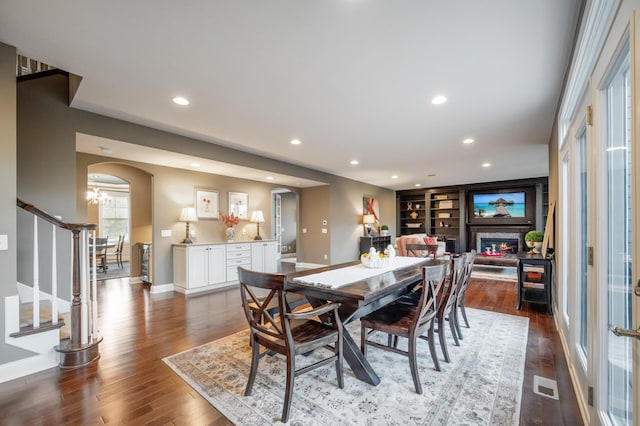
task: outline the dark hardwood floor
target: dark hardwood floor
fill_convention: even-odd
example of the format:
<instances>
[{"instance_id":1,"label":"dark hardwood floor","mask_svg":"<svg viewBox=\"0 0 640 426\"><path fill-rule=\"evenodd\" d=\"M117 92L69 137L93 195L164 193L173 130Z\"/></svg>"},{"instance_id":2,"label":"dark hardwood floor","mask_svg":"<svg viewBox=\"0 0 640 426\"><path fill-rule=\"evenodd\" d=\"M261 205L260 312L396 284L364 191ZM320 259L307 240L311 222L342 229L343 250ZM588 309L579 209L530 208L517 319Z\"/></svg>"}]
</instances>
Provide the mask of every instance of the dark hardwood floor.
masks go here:
<instances>
[{"instance_id":1,"label":"dark hardwood floor","mask_svg":"<svg viewBox=\"0 0 640 426\"><path fill-rule=\"evenodd\" d=\"M127 278L103 281L99 287L100 327L104 340L100 347L102 357L94 366L74 371L63 371L56 368L0 385L0 425L97 425L101 424L180 425L225 425L230 423L222 415L162 362L162 358L241 330L247 326L240 305L239 291L235 289L185 298L177 293L152 295L147 286L128 284ZM473 279L467 293L467 306L530 317L530 324L521 417L522 425L578 425L582 423L560 342L551 316L536 307L525 306L521 312L516 310L516 283ZM532 387L534 373L558 381L560 401L533 394Z\"/></svg>"}]
</instances>

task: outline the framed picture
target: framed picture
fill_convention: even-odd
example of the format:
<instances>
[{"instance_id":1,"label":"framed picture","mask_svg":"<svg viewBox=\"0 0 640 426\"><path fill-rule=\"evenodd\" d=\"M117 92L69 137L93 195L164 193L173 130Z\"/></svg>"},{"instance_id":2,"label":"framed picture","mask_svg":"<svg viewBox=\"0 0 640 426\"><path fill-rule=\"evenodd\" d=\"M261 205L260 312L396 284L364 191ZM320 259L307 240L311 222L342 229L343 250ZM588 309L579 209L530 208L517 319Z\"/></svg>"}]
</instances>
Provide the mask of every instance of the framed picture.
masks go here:
<instances>
[{"instance_id":1,"label":"framed picture","mask_svg":"<svg viewBox=\"0 0 640 426\"><path fill-rule=\"evenodd\" d=\"M198 219L217 219L219 216L219 198L218 191L202 188L195 188L195 201L196 211Z\"/></svg>"},{"instance_id":2,"label":"framed picture","mask_svg":"<svg viewBox=\"0 0 640 426\"><path fill-rule=\"evenodd\" d=\"M233 214L243 220L248 220L248 193L229 192L228 196L229 200L229 214Z\"/></svg>"}]
</instances>

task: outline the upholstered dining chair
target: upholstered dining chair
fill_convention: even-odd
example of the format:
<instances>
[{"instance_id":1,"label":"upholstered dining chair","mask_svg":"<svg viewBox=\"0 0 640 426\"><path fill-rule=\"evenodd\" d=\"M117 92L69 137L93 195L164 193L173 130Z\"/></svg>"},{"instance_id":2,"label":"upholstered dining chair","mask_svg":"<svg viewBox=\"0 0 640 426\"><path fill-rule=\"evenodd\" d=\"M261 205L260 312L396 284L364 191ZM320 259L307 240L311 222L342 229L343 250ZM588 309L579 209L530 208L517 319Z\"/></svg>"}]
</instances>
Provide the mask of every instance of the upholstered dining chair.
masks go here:
<instances>
[{"instance_id":1,"label":"upholstered dining chair","mask_svg":"<svg viewBox=\"0 0 640 426\"><path fill-rule=\"evenodd\" d=\"M267 353L276 353L286 357L286 382L285 397L281 420L286 423L289 417L295 377L301 374L331 362L335 362L338 386L343 389L343 353L342 349L343 333L343 326L338 314L339 303L330 302L312 309L293 312L288 302L285 275L276 273L262 273L238 267L238 272L243 308L250 327L252 358L248 381L245 390L245 396L251 395L258 368L260 358ZM332 355L309 365L296 369L296 355L305 354L320 348L330 349ZM319 316L330 319L328 324L317 320ZM271 302L276 300L278 308L274 311ZM265 352L260 352L261 347L267 348ZM266 290L267 294L259 294Z\"/></svg>"},{"instance_id":2,"label":"upholstered dining chair","mask_svg":"<svg viewBox=\"0 0 640 426\"><path fill-rule=\"evenodd\" d=\"M107 255L107 261L110 256L111 256L115 257L116 263L118 267L123 268L122 257L122 252L124 244L124 234L123 234L119 236L118 241L114 247L114 251L110 252L107 252L106 257Z\"/></svg>"},{"instance_id":3,"label":"upholstered dining chair","mask_svg":"<svg viewBox=\"0 0 640 426\"><path fill-rule=\"evenodd\" d=\"M433 322L437 312L436 295L436 288L442 285L446 275L447 264L439 264L434 266L427 266L423 268L422 290L420 292L420 297L417 305L401 303L394 303L385 306L361 318L361 351L366 358L367 346L371 346L403 355L408 356L412 376L416 393L422 394L422 387L419 377L417 361L417 342L419 338L428 340L432 357L437 371L439 367L433 343ZM397 339L390 339L387 345L368 339L376 331L386 333L390 336L408 338L408 350L404 351L397 348ZM429 334L424 336L425 331Z\"/></svg>"},{"instance_id":4,"label":"upholstered dining chair","mask_svg":"<svg viewBox=\"0 0 640 426\"><path fill-rule=\"evenodd\" d=\"M463 340L463 336L461 330L459 318L459 314L462 314L466 327L470 328L465 309L465 296L476 255L476 251L473 250L465 254L464 274L462 283L458 292L456 302L454 321L455 321L455 326L459 339Z\"/></svg>"},{"instance_id":5,"label":"upholstered dining chair","mask_svg":"<svg viewBox=\"0 0 640 426\"><path fill-rule=\"evenodd\" d=\"M103 273L107 271L106 262L106 248L108 241L108 237L95 237L95 254L93 251L94 243L93 245L93 240L90 240L90 254L89 263L90 267L93 267L93 261L95 256L96 265L96 269L101 268Z\"/></svg>"}]
</instances>

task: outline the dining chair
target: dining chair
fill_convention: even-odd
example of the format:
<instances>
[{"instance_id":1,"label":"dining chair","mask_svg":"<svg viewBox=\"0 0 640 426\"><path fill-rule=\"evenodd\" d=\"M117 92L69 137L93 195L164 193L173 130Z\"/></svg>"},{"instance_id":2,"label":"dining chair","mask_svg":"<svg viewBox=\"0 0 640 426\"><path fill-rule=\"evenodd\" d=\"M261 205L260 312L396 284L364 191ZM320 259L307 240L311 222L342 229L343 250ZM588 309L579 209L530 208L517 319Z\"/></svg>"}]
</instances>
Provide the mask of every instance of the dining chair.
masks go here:
<instances>
[{"instance_id":1,"label":"dining chair","mask_svg":"<svg viewBox=\"0 0 640 426\"><path fill-rule=\"evenodd\" d=\"M329 302L318 307L293 312L287 300L287 288L284 274L255 272L238 266L238 273L243 307L250 329L250 337L252 349L252 358L248 381L245 390L245 396L251 395L258 368L260 358L267 353L276 353L286 357L286 383L284 403L281 420L286 423L289 417L295 377L331 362L335 362L338 386L343 389L343 326L338 313L339 303ZM296 370L296 355L307 354L319 348L330 349L332 355ZM272 301L277 301L277 310L272 310ZM328 318L328 323L319 321L317 317ZM259 294L264 290L268 291L267 295ZM260 346L266 348L264 352L260 352Z\"/></svg>"},{"instance_id":2,"label":"dining chair","mask_svg":"<svg viewBox=\"0 0 640 426\"><path fill-rule=\"evenodd\" d=\"M403 355L408 357L416 393L422 394L422 387L419 377L417 361L417 342L419 338L428 340L432 358L437 370L440 370L434 345L433 322L437 313L436 304L436 288L441 286L446 276L447 264L440 264L432 266L424 266L422 274L422 281L419 301L417 305L402 303L391 303L361 318L361 351L366 358L367 346L371 346ZM394 337L394 342L389 337L387 345L368 338L376 331L380 331ZM406 351L397 348L397 337L408 338L408 350ZM424 336L425 331L429 334Z\"/></svg>"},{"instance_id":3,"label":"dining chair","mask_svg":"<svg viewBox=\"0 0 640 426\"><path fill-rule=\"evenodd\" d=\"M407 252L407 256L414 257L431 257L435 258L438 247L437 245L415 244L410 243L405 245L405 246Z\"/></svg>"},{"instance_id":4,"label":"dining chair","mask_svg":"<svg viewBox=\"0 0 640 426\"><path fill-rule=\"evenodd\" d=\"M457 296L455 311L455 326L459 339L463 340L463 336L461 330L459 318L459 314L462 314L466 327L470 328L465 309L465 296L469 283L470 275L471 275L476 254L476 250L472 250L465 255L464 276Z\"/></svg>"},{"instance_id":5,"label":"dining chair","mask_svg":"<svg viewBox=\"0 0 640 426\"><path fill-rule=\"evenodd\" d=\"M95 257L96 264L96 268L101 268L103 273L107 271L106 262L106 249L108 238L106 237L95 237L95 254L93 251L90 251L90 265L93 266L93 258ZM91 250L93 250L94 245L92 240L90 240L90 244Z\"/></svg>"},{"instance_id":6,"label":"dining chair","mask_svg":"<svg viewBox=\"0 0 640 426\"><path fill-rule=\"evenodd\" d=\"M124 242L124 234L123 234L118 237L118 241L115 246L113 252L107 252L107 262L110 255L111 256L115 257L116 263L118 267L123 268L122 257L122 253Z\"/></svg>"}]
</instances>

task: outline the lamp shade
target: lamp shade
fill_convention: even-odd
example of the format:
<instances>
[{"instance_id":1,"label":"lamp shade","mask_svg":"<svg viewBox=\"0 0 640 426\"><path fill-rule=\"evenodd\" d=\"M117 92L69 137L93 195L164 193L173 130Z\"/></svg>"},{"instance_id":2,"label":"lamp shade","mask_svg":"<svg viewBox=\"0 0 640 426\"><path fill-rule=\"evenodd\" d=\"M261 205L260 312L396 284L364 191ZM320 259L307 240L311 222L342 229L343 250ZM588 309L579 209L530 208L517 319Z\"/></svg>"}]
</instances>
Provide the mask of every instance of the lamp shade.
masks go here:
<instances>
[{"instance_id":1,"label":"lamp shade","mask_svg":"<svg viewBox=\"0 0 640 426\"><path fill-rule=\"evenodd\" d=\"M179 220L183 222L197 222L198 220L197 216L196 209L192 207L185 207L184 209L183 207Z\"/></svg>"},{"instance_id":2,"label":"lamp shade","mask_svg":"<svg viewBox=\"0 0 640 426\"><path fill-rule=\"evenodd\" d=\"M363 224L371 224L375 223L375 216L371 214L366 214L364 215L363 216Z\"/></svg>"},{"instance_id":3,"label":"lamp shade","mask_svg":"<svg viewBox=\"0 0 640 426\"><path fill-rule=\"evenodd\" d=\"M265 222L264 215L263 217L263 212L260 210L256 210L252 212L251 217L251 222L257 223L261 223Z\"/></svg>"}]
</instances>

